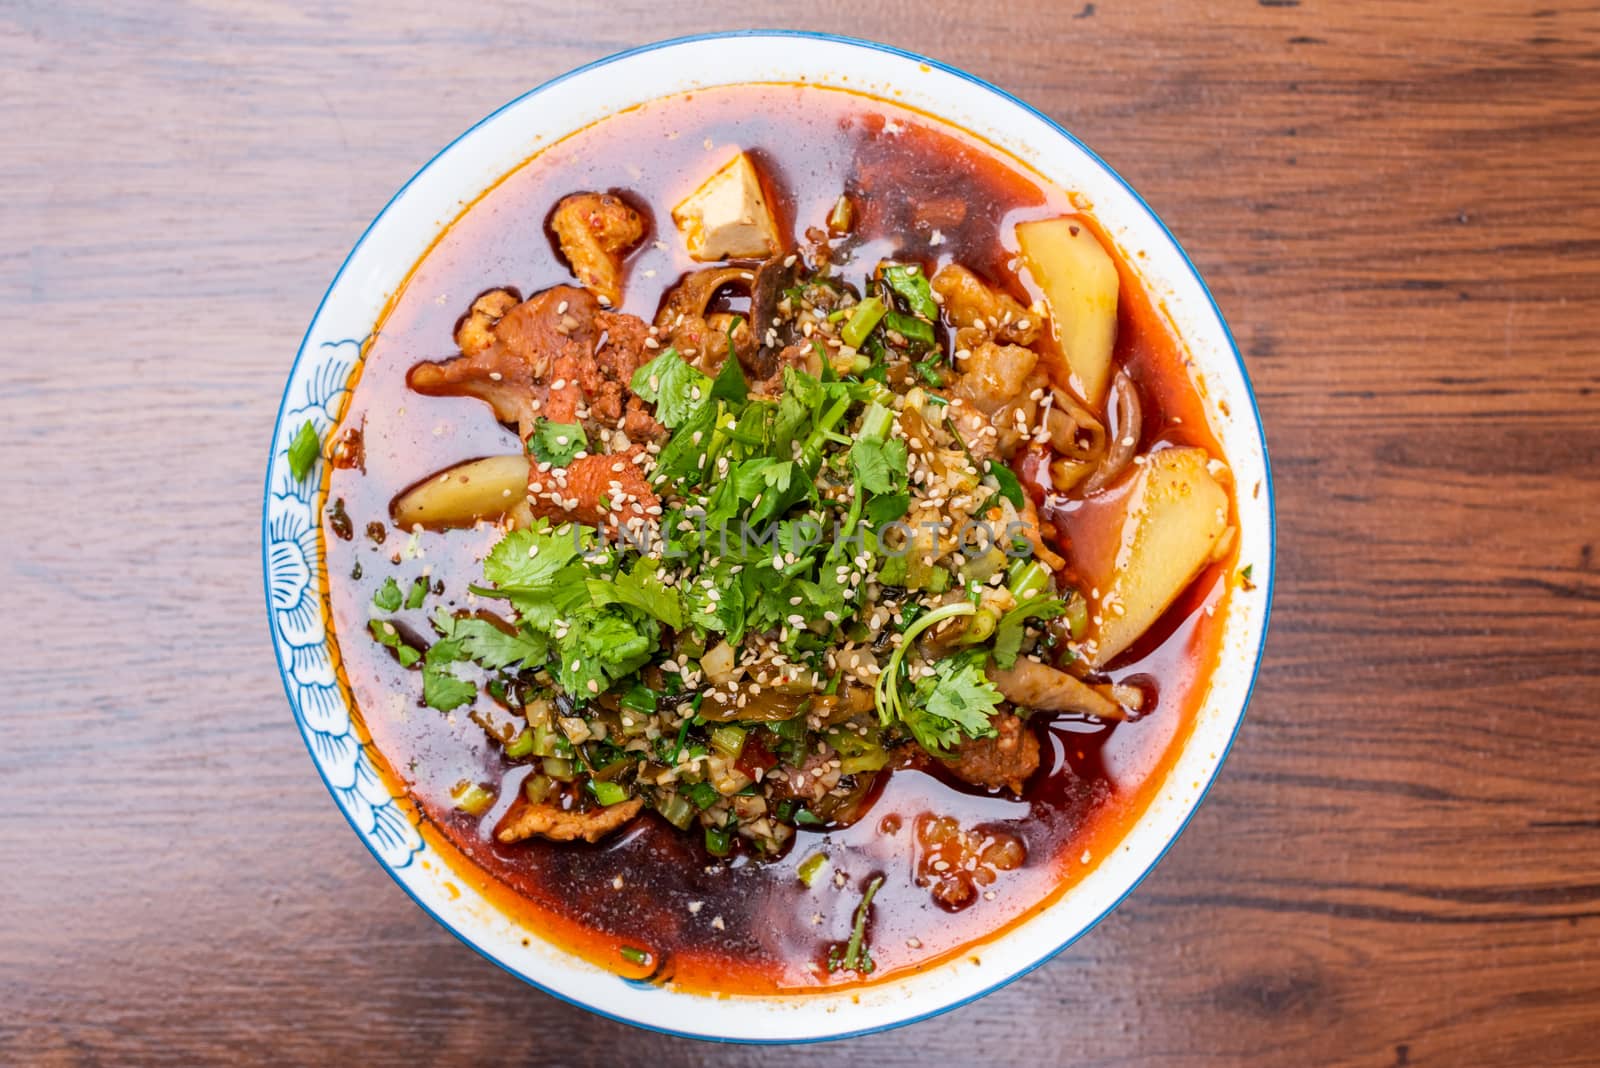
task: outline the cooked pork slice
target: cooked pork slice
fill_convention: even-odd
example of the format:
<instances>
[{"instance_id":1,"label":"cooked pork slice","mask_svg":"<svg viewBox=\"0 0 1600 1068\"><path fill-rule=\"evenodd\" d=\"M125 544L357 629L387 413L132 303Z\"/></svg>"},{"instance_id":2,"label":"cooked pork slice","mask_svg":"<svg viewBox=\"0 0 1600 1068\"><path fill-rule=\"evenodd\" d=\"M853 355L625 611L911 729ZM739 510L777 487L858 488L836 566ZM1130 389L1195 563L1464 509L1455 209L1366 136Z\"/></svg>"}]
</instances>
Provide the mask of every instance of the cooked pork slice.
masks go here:
<instances>
[{"instance_id":1,"label":"cooked pork slice","mask_svg":"<svg viewBox=\"0 0 1600 1068\"><path fill-rule=\"evenodd\" d=\"M644 448L635 444L626 452L614 454L591 454L574 459L567 467L540 470L547 465L535 464L530 470L528 486L529 504L533 518L549 517L558 524L570 521L613 530L632 522L648 523L661 513L659 499L644 476L641 466Z\"/></svg>"},{"instance_id":2,"label":"cooked pork slice","mask_svg":"<svg viewBox=\"0 0 1600 1068\"><path fill-rule=\"evenodd\" d=\"M963 373L954 387L954 393L987 415L991 415L1026 392L1025 386L1038 361L1038 354L1030 349L1013 345L998 345L992 342L985 342L971 350L971 356L962 364Z\"/></svg>"},{"instance_id":3,"label":"cooked pork slice","mask_svg":"<svg viewBox=\"0 0 1600 1068\"><path fill-rule=\"evenodd\" d=\"M930 281L933 289L943 297L944 310L951 323L958 327L978 327L991 333L1001 341L1021 345L1031 344L1039 335L1041 317L1032 313L1012 297L991 287L966 268L956 264L948 264L939 270Z\"/></svg>"},{"instance_id":4,"label":"cooked pork slice","mask_svg":"<svg viewBox=\"0 0 1600 1068\"><path fill-rule=\"evenodd\" d=\"M650 327L635 316L601 310L594 294L572 286L556 286L515 305L509 290L494 290L478 299L456 333L462 355L442 362L418 364L409 374L410 387L429 395L474 396L490 404L499 420L515 425L524 440L532 434L540 417L559 423L587 423L592 437L621 428L636 442L660 437L663 431L628 389L633 373L652 356Z\"/></svg>"},{"instance_id":5,"label":"cooked pork slice","mask_svg":"<svg viewBox=\"0 0 1600 1068\"><path fill-rule=\"evenodd\" d=\"M645 804L639 797L618 804L584 811L567 811L547 803L533 804L520 803L513 807L496 832L496 838L503 843L513 843L536 835L557 841L571 841L581 839L592 843L633 821Z\"/></svg>"}]
</instances>

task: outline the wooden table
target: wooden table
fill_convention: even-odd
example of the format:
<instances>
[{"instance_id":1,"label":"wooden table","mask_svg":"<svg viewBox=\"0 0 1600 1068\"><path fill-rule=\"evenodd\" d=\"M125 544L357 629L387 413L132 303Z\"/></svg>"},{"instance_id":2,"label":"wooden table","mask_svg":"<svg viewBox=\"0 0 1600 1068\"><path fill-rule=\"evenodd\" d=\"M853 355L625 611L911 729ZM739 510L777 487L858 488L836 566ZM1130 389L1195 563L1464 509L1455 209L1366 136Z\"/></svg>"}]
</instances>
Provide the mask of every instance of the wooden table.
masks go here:
<instances>
[{"instance_id":1,"label":"wooden table","mask_svg":"<svg viewBox=\"0 0 1600 1068\"><path fill-rule=\"evenodd\" d=\"M403 1L270 8L251 3L66 3L0 8L0 264L5 710L0 762L0 1063L320 1060L645 1064L949 1063L1575 1065L1600 1061L1600 308L1600 16L1591 5L1264 0L1256 4L727 2L611 4L603 17L544 0L474 7ZM437 147L508 98L569 67L644 40L745 23L850 30L953 61L1033 101L1077 132L1146 195L1198 261L1238 337L1258 389L1278 481L1281 545L1276 613L1263 676L1239 742L1210 799L1160 869L1107 921L1044 969L979 1004L904 1031L818 1051L721 1048L643 1034L561 1005L470 954L405 898L349 832L317 781L285 706L262 619L257 516L268 437L286 369L319 295L370 216Z\"/></svg>"}]
</instances>

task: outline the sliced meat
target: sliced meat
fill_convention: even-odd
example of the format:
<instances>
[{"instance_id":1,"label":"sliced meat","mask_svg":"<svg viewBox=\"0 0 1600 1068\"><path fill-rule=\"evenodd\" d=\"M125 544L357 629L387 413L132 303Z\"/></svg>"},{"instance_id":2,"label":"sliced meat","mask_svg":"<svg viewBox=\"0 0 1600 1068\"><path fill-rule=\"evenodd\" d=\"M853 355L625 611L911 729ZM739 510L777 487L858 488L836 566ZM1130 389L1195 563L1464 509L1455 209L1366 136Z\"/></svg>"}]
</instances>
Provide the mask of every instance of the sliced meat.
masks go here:
<instances>
[{"instance_id":1,"label":"sliced meat","mask_svg":"<svg viewBox=\"0 0 1600 1068\"><path fill-rule=\"evenodd\" d=\"M411 369L407 384L419 393L440 396L472 396L489 403L500 421L516 425L524 439L531 435L541 414L562 422L570 421L580 396L577 384L562 377L592 358L596 337L593 316L598 309L594 297L583 289L558 285L506 310L487 330L490 339L485 344L477 332L482 322L457 338L468 343L459 357L436 363L421 363ZM482 297L468 317L469 324L476 319Z\"/></svg>"},{"instance_id":2,"label":"sliced meat","mask_svg":"<svg viewBox=\"0 0 1600 1068\"><path fill-rule=\"evenodd\" d=\"M594 318L603 335L594 361L599 380L589 399L590 416L599 426L619 426L632 444L658 440L666 438L666 428L656 421L647 405L631 391L630 385L635 372L661 352L650 326L637 316L601 311Z\"/></svg>"},{"instance_id":3,"label":"sliced meat","mask_svg":"<svg viewBox=\"0 0 1600 1068\"><path fill-rule=\"evenodd\" d=\"M798 767L789 767L769 773L771 796L775 799L791 798L816 803L838 785L842 776L838 766L838 755L824 743L818 749L808 752L804 763Z\"/></svg>"},{"instance_id":4,"label":"sliced meat","mask_svg":"<svg viewBox=\"0 0 1600 1068\"><path fill-rule=\"evenodd\" d=\"M660 514L660 502L644 475L640 465L644 452L643 446L634 445L625 453L588 455L575 459L568 467L543 470L547 465L535 463L530 470L528 488L529 504L533 518L550 518L558 523L571 521L612 531L631 523L649 523Z\"/></svg>"},{"instance_id":5,"label":"sliced meat","mask_svg":"<svg viewBox=\"0 0 1600 1068\"><path fill-rule=\"evenodd\" d=\"M510 290L495 290L477 299L456 333L463 354L451 360L416 365L408 376L411 388L429 395L474 396L490 404L499 420L516 425L524 440L531 435L540 416L561 423L585 423L593 440L622 426L633 442L658 439L664 432L628 389L634 371L651 357L652 329L636 316L601 310L594 294L572 286L557 286L507 308Z\"/></svg>"},{"instance_id":6,"label":"sliced meat","mask_svg":"<svg viewBox=\"0 0 1600 1068\"><path fill-rule=\"evenodd\" d=\"M638 369L659 354L659 349L653 342L654 335L650 325L635 315L600 310L593 318L602 335L595 356L595 362L602 378L627 385Z\"/></svg>"},{"instance_id":7,"label":"sliced meat","mask_svg":"<svg viewBox=\"0 0 1600 1068\"><path fill-rule=\"evenodd\" d=\"M592 843L632 821L642 810L644 803L641 798L634 798L617 804L581 812L564 810L549 804L522 804L513 808L496 832L496 838L503 843L513 843L537 835L556 841L570 841L581 839Z\"/></svg>"},{"instance_id":8,"label":"sliced meat","mask_svg":"<svg viewBox=\"0 0 1600 1068\"><path fill-rule=\"evenodd\" d=\"M992 342L986 342L971 350L971 354L961 365L963 373L956 383L953 392L987 415L991 415L1020 396L1038 361L1038 355L1032 349L1011 345L998 345Z\"/></svg>"},{"instance_id":9,"label":"sliced meat","mask_svg":"<svg viewBox=\"0 0 1600 1068\"><path fill-rule=\"evenodd\" d=\"M979 328L992 333L995 338L1011 344L1028 345L1038 338L1041 320L1012 297L990 286L969 270L957 264L949 264L939 270L930 281L933 290L941 296L946 317L957 328Z\"/></svg>"},{"instance_id":10,"label":"sliced meat","mask_svg":"<svg viewBox=\"0 0 1600 1068\"><path fill-rule=\"evenodd\" d=\"M947 768L958 778L967 783L991 789L1003 787L1020 794L1026 781L1038 768L1040 761L1040 746L1036 736L1019 717L1011 713L994 716L991 722L998 733L994 737L965 740L954 748L955 760L946 762Z\"/></svg>"},{"instance_id":11,"label":"sliced meat","mask_svg":"<svg viewBox=\"0 0 1600 1068\"><path fill-rule=\"evenodd\" d=\"M644 236L645 224L639 213L618 196L587 192L569 195L561 200L551 218L551 227L557 236L561 252L582 284L608 307L620 305L623 293L622 262L625 255Z\"/></svg>"}]
</instances>

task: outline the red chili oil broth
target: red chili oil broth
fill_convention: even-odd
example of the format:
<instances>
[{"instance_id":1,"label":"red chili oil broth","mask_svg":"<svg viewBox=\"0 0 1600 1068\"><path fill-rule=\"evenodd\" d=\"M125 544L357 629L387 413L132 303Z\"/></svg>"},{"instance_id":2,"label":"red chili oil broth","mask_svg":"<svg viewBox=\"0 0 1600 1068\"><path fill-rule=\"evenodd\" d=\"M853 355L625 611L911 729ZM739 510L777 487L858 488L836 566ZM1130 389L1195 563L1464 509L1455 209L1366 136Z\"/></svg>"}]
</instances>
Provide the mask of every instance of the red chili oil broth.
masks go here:
<instances>
[{"instance_id":1,"label":"red chili oil broth","mask_svg":"<svg viewBox=\"0 0 1600 1068\"><path fill-rule=\"evenodd\" d=\"M1033 295L1015 270L1010 228L1018 220L1081 212L1079 206L994 147L925 115L863 95L791 85L748 85L667 98L612 116L542 151L472 204L429 249L393 300L365 354L341 425L362 427L365 469L333 469L327 500L342 499L356 536L345 541L324 525L330 619L340 652L340 668L395 794L408 794L426 838L447 858L458 880L478 888L529 931L623 975L716 992L771 993L854 984L859 976L825 969L828 948L845 941L868 880L882 875L867 927L876 981L925 968L959 953L981 955L981 943L1046 907L1112 849L1148 804L1186 738L1215 666L1232 562L1210 567L1141 641L1109 667L1110 678L1138 682L1158 701L1139 721L1116 724L1034 716L1044 759L1022 798L984 794L932 773L907 769L880 773L873 804L856 824L826 833L801 829L782 859L714 861L695 835L679 832L651 812L602 843L496 842L490 833L526 775L462 708L446 715L421 705L418 673L404 669L367 634L372 594L390 576L404 588L425 571L457 608L498 529L401 532L388 523L391 499L418 479L462 460L517 451L519 440L476 399L427 397L407 391L404 375L416 362L454 355L453 326L476 294L501 285L529 294L571 278L544 231L558 198L578 190L618 190L652 218L652 231L630 259L624 310L651 320L666 289L693 267L672 227L669 210L739 147L758 160L784 225L799 239L823 223L842 190L856 202L858 242L842 272L856 279L888 256L965 264L1020 296ZM1123 258L1117 358L1137 382L1145 408L1145 447L1157 440L1202 445L1220 457L1182 346ZM915 820L928 813L955 817L964 828L1003 829L1023 841L1028 857L957 913L940 907L916 880ZM497 787L501 801L480 819L455 811L449 790L462 779ZM798 865L821 849L830 863L809 888L796 876ZM430 633L423 609L391 617L419 637ZM388 527L382 545L363 534L374 521Z\"/></svg>"}]
</instances>

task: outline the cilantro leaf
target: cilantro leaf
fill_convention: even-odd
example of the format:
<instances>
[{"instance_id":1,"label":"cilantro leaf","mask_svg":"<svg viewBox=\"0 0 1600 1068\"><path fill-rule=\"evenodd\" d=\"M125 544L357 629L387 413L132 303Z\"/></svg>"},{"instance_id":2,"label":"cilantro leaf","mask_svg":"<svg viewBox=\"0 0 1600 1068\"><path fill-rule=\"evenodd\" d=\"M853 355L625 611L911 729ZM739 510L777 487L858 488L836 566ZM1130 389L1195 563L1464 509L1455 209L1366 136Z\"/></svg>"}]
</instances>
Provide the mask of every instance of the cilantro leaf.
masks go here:
<instances>
[{"instance_id":1,"label":"cilantro leaf","mask_svg":"<svg viewBox=\"0 0 1600 1068\"><path fill-rule=\"evenodd\" d=\"M858 440L850 449L849 458L851 469L860 485L871 493L880 494L893 493L905 488L907 475L907 449L905 441L897 438L884 440Z\"/></svg>"},{"instance_id":2,"label":"cilantro leaf","mask_svg":"<svg viewBox=\"0 0 1600 1068\"><path fill-rule=\"evenodd\" d=\"M372 603L382 611L391 613L399 610L404 600L404 596L394 578L391 576L386 578L383 584L373 595Z\"/></svg>"},{"instance_id":3,"label":"cilantro leaf","mask_svg":"<svg viewBox=\"0 0 1600 1068\"><path fill-rule=\"evenodd\" d=\"M712 385L710 394L713 398L726 401L736 407L744 404L748 396L748 385L741 365L737 357L732 336L742 320L735 316L728 329L727 334L727 353L722 366Z\"/></svg>"},{"instance_id":4,"label":"cilantro leaf","mask_svg":"<svg viewBox=\"0 0 1600 1068\"><path fill-rule=\"evenodd\" d=\"M999 494L1008 500L1018 509L1023 508L1026 500L1021 484L1013 472L1006 465L990 460L987 464L987 474L995 479L999 487Z\"/></svg>"},{"instance_id":5,"label":"cilantro leaf","mask_svg":"<svg viewBox=\"0 0 1600 1068\"><path fill-rule=\"evenodd\" d=\"M582 704L647 663L656 647L659 635L653 621L634 622L616 608L605 608L585 618L574 619L563 637L558 642L559 665L556 674L560 687L578 703Z\"/></svg>"},{"instance_id":6,"label":"cilantro leaf","mask_svg":"<svg viewBox=\"0 0 1600 1068\"><path fill-rule=\"evenodd\" d=\"M874 529L880 529L888 524L904 517L909 508L910 496L907 491L890 494L883 494L875 497L866 504L863 515Z\"/></svg>"},{"instance_id":7,"label":"cilantro leaf","mask_svg":"<svg viewBox=\"0 0 1600 1068\"><path fill-rule=\"evenodd\" d=\"M420 576L414 579L405 599L405 608L414 610L421 607L429 589L427 580Z\"/></svg>"},{"instance_id":8,"label":"cilantro leaf","mask_svg":"<svg viewBox=\"0 0 1600 1068\"><path fill-rule=\"evenodd\" d=\"M693 582L686 585L682 592L689 624L706 630L725 634L732 645L741 641L746 628L746 602L744 586L732 569L735 565L729 560L725 559L716 565L702 570Z\"/></svg>"},{"instance_id":9,"label":"cilantro leaf","mask_svg":"<svg viewBox=\"0 0 1600 1068\"><path fill-rule=\"evenodd\" d=\"M632 390L643 399L656 405L656 418L665 426L676 429L713 403L711 379L685 362L674 348L668 348L660 355L636 371L630 383Z\"/></svg>"},{"instance_id":10,"label":"cilantro leaf","mask_svg":"<svg viewBox=\"0 0 1600 1068\"><path fill-rule=\"evenodd\" d=\"M717 408L707 405L678 427L657 456L654 479L658 485L671 482L685 488L691 488L702 483L708 459L707 452L709 441L716 426Z\"/></svg>"},{"instance_id":11,"label":"cilantro leaf","mask_svg":"<svg viewBox=\"0 0 1600 1068\"><path fill-rule=\"evenodd\" d=\"M571 563L554 574L547 583L535 586L499 586L493 589L470 587L474 593L506 599L515 607L521 622L539 631L552 632L560 622L594 607L588 587L589 572L582 563Z\"/></svg>"},{"instance_id":12,"label":"cilantro leaf","mask_svg":"<svg viewBox=\"0 0 1600 1068\"><path fill-rule=\"evenodd\" d=\"M926 705L927 712L955 724L971 738L994 734L989 718L1003 699L1000 693L988 679L976 659L968 658L964 664L952 670L942 667L935 676L936 683Z\"/></svg>"},{"instance_id":13,"label":"cilantro leaf","mask_svg":"<svg viewBox=\"0 0 1600 1068\"><path fill-rule=\"evenodd\" d=\"M459 642L464 655L487 669L496 670L515 665L525 669L537 667L548 659L549 645L544 636L526 628L521 628L511 635L488 620L472 616L458 617L441 607L434 612L432 623L444 639Z\"/></svg>"},{"instance_id":14,"label":"cilantro leaf","mask_svg":"<svg viewBox=\"0 0 1600 1068\"><path fill-rule=\"evenodd\" d=\"M937 663L934 676L921 679L916 687L914 703L903 711L902 718L920 745L931 753L942 756L964 736L973 738L991 736L996 733L989 719L1003 698L984 673L981 664L982 653L973 652L947 658Z\"/></svg>"},{"instance_id":15,"label":"cilantro leaf","mask_svg":"<svg viewBox=\"0 0 1600 1068\"><path fill-rule=\"evenodd\" d=\"M539 520L529 527L510 532L495 545L484 562L484 576L498 587L505 588L512 587L529 590L549 585L571 561L589 548L593 536L584 528L569 523L552 529L547 520Z\"/></svg>"},{"instance_id":16,"label":"cilantro leaf","mask_svg":"<svg viewBox=\"0 0 1600 1068\"><path fill-rule=\"evenodd\" d=\"M308 420L301 426L287 449L287 457L292 475L298 481L303 481L310 472L321 451L321 443L313 423Z\"/></svg>"},{"instance_id":17,"label":"cilantro leaf","mask_svg":"<svg viewBox=\"0 0 1600 1068\"><path fill-rule=\"evenodd\" d=\"M770 457L760 456L730 464L726 474L717 484L711 494L705 520L708 529L721 529L731 521L742 516L747 523L758 524L787 512L792 505L815 492L809 478L802 477L798 464L793 461L780 462Z\"/></svg>"},{"instance_id":18,"label":"cilantro leaf","mask_svg":"<svg viewBox=\"0 0 1600 1068\"><path fill-rule=\"evenodd\" d=\"M393 624L382 620L374 619L369 621L369 629L375 641L384 646L393 650L401 666L408 668L414 665L422 656L417 650L402 639L397 629Z\"/></svg>"},{"instance_id":19,"label":"cilantro leaf","mask_svg":"<svg viewBox=\"0 0 1600 1068\"><path fill-rule=\"evenodd\" d=\"M557 423L540 417L528 442L528 449L537 461L550 464L554 467L564 468L571 464L578 454L589 450L589 442L581 425Z\"/></svg>"},{"instance_id":20,"label":"cilantro leaf","mask_svg":"<svg viewBox=\"0 0 1600 1068\"><path fill-rule=\"evenodd\" d=\"M428 649L423 664L423 696L425 704L439 711L449 711L473 701L477 694L476 685L456 676L449 665L466 657L460 640L439 640Z\"/></svg>"},{"instance_id":21,"label":"cilantro leaf","mask_svg":"<svg viewBox=\"0 0 1600 1068\"><path fill-rule=\"evenodd\" d=\"M522 621L541 631L551 631L558 622L592 605L587 587L588 569L577 558L592 548L594 535L588 528L572 524L551 528L546 520L538 520L530 527L508 533L491 551L484 563L484 575L496 585L492 588L470 587L475 594L509 600L516 608Z\"/></svg>"},{"instance_id":22,"label":"cilantro leaf","mask_svg":"<svg viewBox=\"0 0 1600 1068\"><path fill-rule=\"evenodd\" d=\"M800 372L789 369L785 373L784 391L773 420L773 433L772 452L778 456L789 457L792 453L792 444L800 435L810 416L810 408L802 397L798 385L805 376Z\"/></svg>"},{"instance_id":23,"label":"cilantro leaf","mask_svg":"<svg viewBox=\"0 0 1600 1068\"><path fill-rule=\"evenodd\" d=\"M655 576L656 564L652 559L640 556L630 571L620 572L606 579L590 578L585 582L590 596L595 605L618 603L640 610L676 631L684 626L683 606L677 592Z\"/></svg>"},{"instance_id":24,"label":"cilantro leaf","mask_svg":"<svg viewBox=\"0 0 1600 1068\"><path fill-rule=\"evenodd\" d=\"M744 445L753 453L766 454L771 453L772 433L772 423L779 406L779 402L758 397L746 399L735 426L730 436Z\"/></svg>"},{"instance_id":25,"label":"cilantro leaf","mask_svg":"<svg viewBox=\"0 0 1600 1068\"><path fill-rule=\"evenodd\" d=\"M1019 654L1026 621L1031 618L1038 619L1052 619L1066 610L1066 602L1055 598L1046 596L1029 599L1018 605L1000 619L995 629L993 657L997 665L1006 670L1013 666Z\"/></svg>"}]
</instances>

